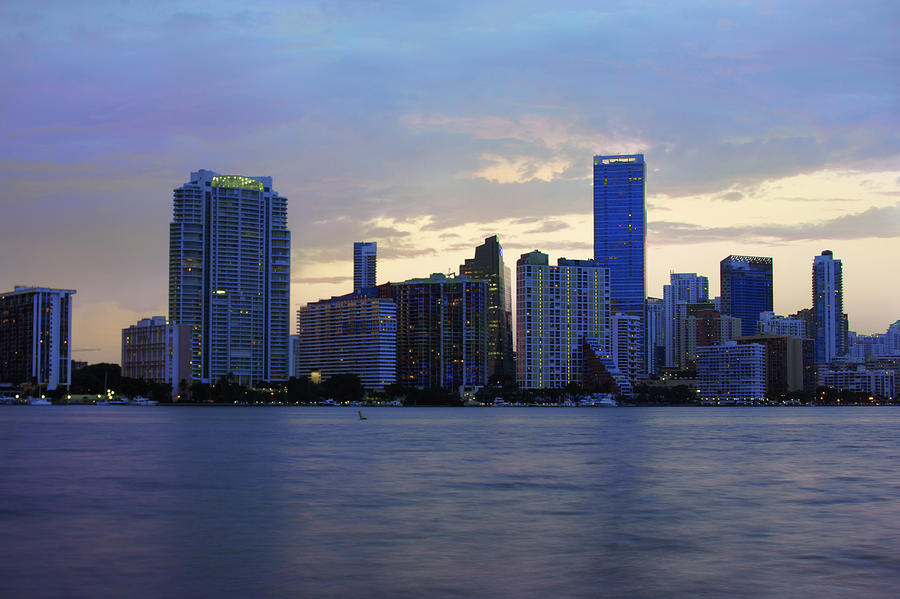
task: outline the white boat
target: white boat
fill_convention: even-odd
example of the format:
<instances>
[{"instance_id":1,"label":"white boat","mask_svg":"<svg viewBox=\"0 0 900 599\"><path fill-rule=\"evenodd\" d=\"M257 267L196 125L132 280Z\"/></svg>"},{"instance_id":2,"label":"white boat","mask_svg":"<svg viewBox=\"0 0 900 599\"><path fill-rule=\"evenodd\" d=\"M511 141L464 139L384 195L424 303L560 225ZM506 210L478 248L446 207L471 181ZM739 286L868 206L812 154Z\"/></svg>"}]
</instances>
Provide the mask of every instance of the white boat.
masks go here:
<instances>
[{"instance_id":1,"label":"white boat","mask_svg":"<svg viewBox=\"0 0 900 599\"><path fill-rule=\"evenodd\" d=\"M136 397L127 401L128 405L147 406L153 406L158 405L158 402L144 397Z\"/></svg>"},{"instance_id":2,"label":"white boat","mask_svg":"<svg viewBox=\"0 0 900 599\"><path fill-rule=\"evenodd\" d=\"M52 405L52 402L44 398L32 397L28 397L25 401L27 405L38 406L47 406Z\"/></svg>"}]
</instances>

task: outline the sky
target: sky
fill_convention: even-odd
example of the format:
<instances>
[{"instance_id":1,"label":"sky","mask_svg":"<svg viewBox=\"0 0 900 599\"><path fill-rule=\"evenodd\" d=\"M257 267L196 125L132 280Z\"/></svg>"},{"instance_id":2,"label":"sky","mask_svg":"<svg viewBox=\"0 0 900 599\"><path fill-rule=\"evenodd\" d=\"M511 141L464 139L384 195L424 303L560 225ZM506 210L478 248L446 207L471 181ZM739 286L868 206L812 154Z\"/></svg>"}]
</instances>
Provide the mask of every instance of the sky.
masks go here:
<instances>
[{"instance_id":1,"label":"sky","mask_svg":"<svg viewBox=\"0 0 900 599\"><path fill-rule=\"evenodd\" d=\"M352 242L378 242L378 283L456 270L485 237L498 233L510 268L520 254L538 248L555 259L592 257L592 155L643 152L647 165L647 294L659 298L671 271L708 275L712 294L718 294L718 261L731 254L774 257L775 312L785 315L811 305L812 258L828 248L844 263L844 308L853 331L882 332L900 317L900 40L900 2L827 2L404 2L63 2L11 0L0 4L0 56L2 63L0 174L6 182L0 197L0 292L20 284L74 289L73 360L119 362L122 329L145 317L167 314L169 224L172 217L172 191L202 167L225 174L272 175L275 190L287 197L292 239L292 314L305 303L352 291Z\"/></svg>"}]
</instances>

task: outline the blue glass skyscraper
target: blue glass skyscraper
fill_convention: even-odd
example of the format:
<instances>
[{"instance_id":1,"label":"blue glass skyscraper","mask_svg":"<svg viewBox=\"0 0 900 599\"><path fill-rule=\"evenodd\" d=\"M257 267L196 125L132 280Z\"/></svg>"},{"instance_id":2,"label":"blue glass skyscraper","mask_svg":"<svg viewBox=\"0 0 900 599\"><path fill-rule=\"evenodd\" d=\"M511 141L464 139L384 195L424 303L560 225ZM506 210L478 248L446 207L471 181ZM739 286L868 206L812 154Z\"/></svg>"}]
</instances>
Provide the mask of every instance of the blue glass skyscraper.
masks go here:
<instances>
[{"instance_id":1,"label":"blue glass skyscraper","mask_svg":"<svg viewBox=\"0 0 900 599\"><path fill-rule=\"evenodd\" d=\"M646 167L643 154L630 155L594 156L594 183L593 190L594 212L594 257L608 267L611 287L611 311L643 315L645 298L645 251L646 229L645 192Z\"/></svg>"},{"instance_id":2,"label":"blue glass skyscraper","mask_svg":"<svg viewBox=\"0 0 900 599\"><path fill-rule=\"evenodd\" d=\"M637 343L628 345L630 356L622 358L630 364L645 364L644 346L645 315L646 225L645 196L646 167L643 154L626 155L594 156L594 176L593 197L594 219L594 258L609 269L611 314L622 313L639 317L636 333ZM644 367L639 365L638 370L643 371ZM616 363L621 370L624 365Z\"/></svg>"},{"instance_id":3,"label":"blue glass skyscraper","mask_svg":"<svg viewBox=\"0 0 900 599\"><path fill-rule=\"evenodd\" d=\"M720 261L720 284L721 312L741 319L741 334L745 336L755 334L760 313L773 310L773 259L768 257L742 256L732 255Z\"/></svg>"}]
</instances>

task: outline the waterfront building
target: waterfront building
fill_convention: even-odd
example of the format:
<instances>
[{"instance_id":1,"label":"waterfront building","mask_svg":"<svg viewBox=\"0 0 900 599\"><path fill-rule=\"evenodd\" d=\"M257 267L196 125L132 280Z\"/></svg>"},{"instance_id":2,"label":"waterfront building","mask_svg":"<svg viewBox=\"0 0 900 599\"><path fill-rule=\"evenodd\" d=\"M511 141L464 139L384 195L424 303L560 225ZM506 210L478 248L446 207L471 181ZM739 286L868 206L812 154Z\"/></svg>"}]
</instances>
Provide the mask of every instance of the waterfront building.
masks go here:
<instances>
[{"instance_id":1,"label":"waterfront building","mask_svg":"<svg viewBox=\"0 0 900 599\"><path fill-rule=\"evenodd\" d=\"M324 380L338 374L356 374L366 389L382 389L396 381L397 349L397 310L393 299L379 297L377 290L370 287L362 291L309 303L297 311L297 343L295 371L297 377L309 377L314 371Z\"/></svg>"},{"instance_id":2,"label":"waterfront building","mask_svg":"<svg viewBox=\"0 0 900 599\"><path fill-rule=\"evenodd\" d=\"M646 324L646 369L649 374L654 375L660 374L665 366L666 348L666 339L665 332L666 328L665 305L664 298L647 297L645 306Z\"/></svg>"},{"instance_id":3,"label":"waterfront building","mask_svg":"<svg viewBox=\"0 0 900 599\"><path fill-rule=\"evenodd\" d=\"M645 331L646 213L645 207L646 167L643 154L627 155L594 155L593 164L594 258L609 270L611 313L619 313L637 316L640 328L637 349L640 359L644 360ZM643 372L647 366L642 363L638 370Z\"/></svg>"},{"instance_id":4,"label":"waterfront building","mask_svg":"<svg viewBox=\"0 0 900 599\"><path fill-rule=\"evenodd\" d=\"M191 181L174 190L174 214L170 229L169 318L172 323L192 326L192 379L211 383L226 375L233 375L240 384L248 386L257 382L286 380L288 376L290 253L290 233L287 228L287 200L272 189L272 177L249 177L219 174L208 170L191 172Z\"/></svg>"},{"instance_id":5,"label":"waterfront building","mask_svg":"<svg viewBox=\"0 0 900 599\"><path fill-rule=\"evenodd\" d=\"M665 367L684 367L684 356L688 351L683 345L683 336L681 332L685 327L688 305L704 303L708 302L709 297L708 292L709 287L708 278L704 276L699 276L695 273L670 273L670 284L663 287L664 316L665 320Z\"/></svg>"},{"instance_id":6,"label":"waterfront building","mask_svg":"<svg viewBox=\"0 0 900 599\"><path fill-rule=\"evenodd\" d=\"M485 239L483 244L476 247L474 258L467 258L459 270L459 275L465 275L472 279L481 279L487 281L488 297L487 317L488 335L488 370L491 381L497 383L506 378L515 378L514 350L512 334L511 293L510 269L504 265L503 252L498 237L494 235Z\"/></svg>"},{"instance_id":7,"label":"waterfront building","mask_svg":"<svg viewBox=\"0 0 900 599\"><path fill-rule=\"evenodd\" d=\"M771 311L767 311L761 313L757 322L757 333L764 334L777 335L804 338L808 337L806 327L806 323L802 318L777 315Z\"/></svg>"},{"instance_id":8,"label":"waterfront building","mask_svg":"<svg viewBox=\"0 0 900 599\"><path fill-rule=\"evenodd\" d=\"M814 343L811 339L794 336L767 334L760 334L752 336L740 337L736 340L739 345L755 343L765 346L766 362L766 381L767 397L772 400L795 391L811 393L815 391L815 376L813 354Z\"/></svg>"},{"instance_id":9,"label":"waterfront building","mask_svg":"<svg viewBox=\"0 0 900 599\"><path fill-rule=\"evenodd\" d=\"M186 385L191 379L191 327L187 325L177 325L167 322L164 316L155 316L151 318L145 318L122 330L121 359L121 371L123 376L133 378L171 384L173 397L178 393L180 381L184 380Z\"/></svg>"},{"instance_id":10,"label":"waterfront building","mask_svg":"<svg viewBox=\"0 0 900 599\"><path fill-rule=\"evenodd\" d=\"M738 401L761 400L766 398L766 362L765 347L757 342L740 345L734 340L725 343L698 348L697 369L697 377L698 395L701 400L720 401Z\"/></svg>"},{"instance_id":11,"label":"waterfront building","mask_svg":"<svg viewBox=\"0 0 900 599\"><path fill-rule=\"evenodd\" d=\"M843 313L842 288L842 260L834 260L831 250L824 250L821 255L815 257L813 262L812 277L813 325L812 336L815 341L815 359L817 363L829 363L836 357L846 353L846 326Z\"/></svg>"},{"instance_id":12,"label":"waterfront building","mask_svg":"<svg viewBox=\"0 0 900 599\"><path fill-rule=\"evenodd\" d=\"M51 391L71 383L71 355L72 297L77 291L39 287L16 286L14 290L0 294L0 383L37 385Z\"/></svg>"},{"instance_id":13,"label":"waterfront building","mask_svg":"<svg viewBox=\"0 0 900 599\"><path fill-rule=\"evenodd\" d=\"M743 336L755 334L760 313L773 310L773 260L769 257L763 257L730 255L720 262L721 312L741 319Z\"/></svg>"},{"instance_id":14,"label":"waterfront building","mask_svg":"<svg viewBox=\"0 0 900 599\"><path fill-rule=\"evenodd\" d=\"M376 262L377 242L354 242L354 268L353 291L357 292L363 289L376 287Z\"/></svg>"},{"instance_id":15,"label":"waterfront building","mask_svg":"<svg viewBox=\"0 0 900 599\"><path fill-rule=\"evenodd\" d=\"M377 288L380 296L392 299L396 303L397 319L397 384L418 388L440 388L461 393L477 390L488 383L488 283L481 279L472 279L464 275L454 277L436 273L429 277L382 285Z\"/></svg>"},{"instance_id":16,"label":"waterfront building","mask_svg":"<svg viewBox=\"0 0 900 599\"><path fill-rule=\"evenodd\" d=\"M595 260L571 260L560 258L555 266L549 265L548 255L536 250L522 255L517 262L516 341L516 355L517 380L520 387L528 389L561 388L570 383L582 384L584 365L583 341L588 341L604 357L610 357L610 297L608 269Z\"/></svg>"},{"instance_id":17,"label":"waterfront building","mask_svg":"<svg viewBox=\"0 0 900 599\"><path fill-rule=\"evenodd\" d=\"M828 387L839 391L843 390L868 394L869 396L890 399L895 398L896 378L896 373L888 369L870 369L862 365L856 365L855 367L841 368L836 367L820 368L817 374L817 381L819 386Z\"/></svg>"},{"instance_id":18,"label":"waterfront building","mask_svg":"<svg viewBox=\"0 0 900 599\"><path fill-rule=\"evenodd\" d=\"M611 315L611 326L610 345L612 360L618 369L633 385L643 372L643 350L642 323L639 315L617 312Z\"/></svg>"}]
</instances>

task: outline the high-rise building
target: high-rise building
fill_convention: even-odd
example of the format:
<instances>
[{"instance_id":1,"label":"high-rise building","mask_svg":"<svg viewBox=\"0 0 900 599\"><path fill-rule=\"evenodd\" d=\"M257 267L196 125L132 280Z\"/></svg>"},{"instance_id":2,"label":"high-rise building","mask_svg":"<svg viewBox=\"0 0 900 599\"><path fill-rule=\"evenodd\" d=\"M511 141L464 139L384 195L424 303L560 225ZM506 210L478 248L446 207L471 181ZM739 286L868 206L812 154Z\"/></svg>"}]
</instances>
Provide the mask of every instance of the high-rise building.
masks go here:
<instances>
[{"instance_id":1,"label":"high-rise building","mask_svg":"<svg viewBox=\"0 0 900 599\"><path fill-rule=\"evenodd\" d=\"M635 349L641 363L645 358L645 321L646 221L645 198L646 168L643 154L627 155L595 155L593 170L594 250L594 258L609 269L611 313L619 313L637 316L640 329L638 333L639 344ZM641 364L639 371L646 371L646 366ZM618 366L624 371L623 365Z\"/></svg>"},{"instance_id":2,"label":"high-rise building","mask_svg":"<svg viewBox=\"0 0 900 599\"><path fill-rule=\"evenodd\" d=\"M649 374L656 375L660 373L665 363L666 328L665 303L663 298L647 297L645 310L647 350L646 355L646 369Z\"/></svg>"},{"instance_id":3,"label":"high-rise building","mask_svg":"<svg viewBox=\"0 0 900 599\"><path fill-rule=\"evenodd\" d=\"M670 273L670 284L664 286L664 306L665 328L664 336L665 340L665 366L670 367L683 367L685 350L680 342L682 338L679 332L684 329L688 305L708 302L708 278L704 276L699 276L695 273Z\"/></svg>"},{"instance_id":4,"label":"high-rise building","mask_svg":"<svg viewBox=\"0 0 900 599\"><path fill-rule=\"evenodd\" d=\"M354 267L353 290L356 292L368 288L376 287L376 260L377 242L354 242Z\"/></svg>"},{"instance_id":5,"label":"high-rise building","mask_svg":"<svg viewBox=\"0 0 900 599\"><path fill-rule=\"evenodd\" d=\"M803 319L796 317L788 317L777 315L771 311L767 311L760 314L757 325L758 333L764 334L788 336L792 337L803 338L808 337L806 330L806 324Z\"/></svg>"},{"instance_id":6,"label":"high-rise building","mask_svg":"<svg viewBox=\"0 0 900 599\"><path fill-rule=\"evenodd\" d=\"M844 341L845 333L843 317L842 284L842 260L834 260L832 251L826 250L814 258L812 273L813 325L812 336L815 342L815 363L828 363L844 352L840 351L847 345Z\"/></svg>"},{"instance_id":7,"label":"high-rise building","mask_svg":"<svg viewBox=\"0 0 900 599\"><path fill-rule=\"evenodd\" d=\"M754 334L757 329L757 323L760 313L773 310L773 258L748 256L731 255L720 261L721 312L741 319L742 335L746 336Z\"/></svg>"},{"instance_id":8,"label":"high-rise building","mask_svg":"<svg viewBox=\"0 0 900 599\"><path fill-rule=\"evenodd\" d=\"M488 309L487 321L489 342L488 357L488 367L491 381L496 382L515 377L514 353L512 331L510 270L504 265L502 248L496 235L484 239L483 244L475 248L475 257L466 259L459 269L460 275L466 275L471 278L485 280L488 285Z\"/></svg>"},{"instance_id":9,"label":"high-rise building","mask_svg":"<svg viewBox=\"0 0 900 599\"><path fill-rule=\"evenodd\" d=\"M767 398L772 399L782 398L792 392L806 392L811 393L815 391L815 378L812 366L813 343L811 339L793 336L766 334L748 336L736 339L738 345L753 343L765 346L767 374L766 379Z\"/></svg>"},{"instance_id":10,"label":"high-rise building","mask_svg":"<svg viewBox=\"0 0 900 599\"><path fill-rule=\"evenodd\" d=\"M582 383L584 367L584 342L588 341L598 351L610 356L610 319L608 270L596 260L568 260L560 257L556 266L550 266L547 254L535 251L522 255L517 262L516 342L517 354L516 363L518 384L523 388L561 388L570 383Z\"/></svg>"},{"instance_id":11,"label":"high-rise building","mask_svg":"<svg viewBox=\"0 0 900 599\"><path fill-rule=\"evenodd\" d=\"M488 283L481 279L472 279L467 276L450 277L437 273L427 278L385 284L377 287L379 296L392 299L396 303L397 317L397 383L403 386L421 388L441 388L462 393L476 390L488 383Z\"/></svg>"},{"instance_id":12,"label":"high-rise building","mask_svg":"<svg viewBox=\"0 0 900 599\"><path fill-rule=\"evenodd\" d=\"M190 181L174 191L174 214L170 229L169 319L172 323L192 326L192 375L194 380L213 382L231 373L242 385L288 379L290 252L290 233L287 228L287 200L272 189L272 178L223 175L207 170L192 172Z\"/></svg>"},{"instance_id":13,"label":"high-rise building","mask_svg":"<svg viewBox=\"0 0 900 599\"><path fill-rule=\"evenodd\" d=\"M297 312L298 345L296 359L296 372L298 377L305 377L316 371L324 380L338 374L356 374L363 386L368 389L382 389L396 381L397 345L397 332L396 305L392 299L378 297L378 291L371 287L363 291L310 303Z\"/></svg>"},{"instance_id":14,"label":"high-rise building","mask_svg":"<svg viewBox=\"0 0 900 599\"><path fill-rule=\"evenodd\" d=\"M751 343L740 345L735 341L698 348L697 369L697 383L700 400L733 401L761 400L766 398L766 348L760 343Z\"/></svg>"},{"instance_id":15,"label":"high-rise building","mask_svg":"<svg viewBox=\"0 0 900 599\"><path fill-rule=\"evenodd\" d=\"M155 316L151 318L141 319L138 323L122 330L122 376L159 382L168 383L172 386L172 396L177 395L180 391L180 384L183 379L187 385L191 380L191 327L187 325L177 325L167 322L164 316Z\"/></svg>"},{"instance_id":16,"label":"high-rise building","mask_svg":"<svg viewBox=\"0 0 900 599\"><path fill-rule=\"evenodd\" d=\"M72 297L76 291L38 287L16 286L13 291L0 294L0 382L16 384L34 384L52 390L71 383L71 355Z\"/></svg>"}]
</instances>

